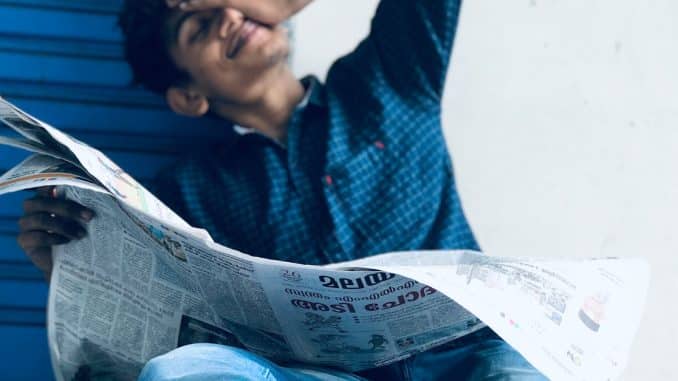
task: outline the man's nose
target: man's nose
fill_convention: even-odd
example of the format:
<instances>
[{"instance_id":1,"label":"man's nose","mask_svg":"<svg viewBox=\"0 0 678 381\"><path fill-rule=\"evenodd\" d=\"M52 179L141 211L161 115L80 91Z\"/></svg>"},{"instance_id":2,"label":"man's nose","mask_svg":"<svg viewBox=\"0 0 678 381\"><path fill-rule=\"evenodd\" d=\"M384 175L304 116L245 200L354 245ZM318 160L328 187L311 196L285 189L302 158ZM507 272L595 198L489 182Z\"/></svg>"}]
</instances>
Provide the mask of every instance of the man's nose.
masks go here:
<instances>
[{"instance_id":1,"label":"man's nose","mask_svg":"<svg viewBox=\"0 0 678 381\"><path fill-rule=\"evenodd\" d=\"M243 13L235 9L231 8L223 8L222 12L223 12L221 19L221 24L219 28L219 35L221 38L225 38L236 28L243 22L245 17Z\"/></svg>"}]
</instances>

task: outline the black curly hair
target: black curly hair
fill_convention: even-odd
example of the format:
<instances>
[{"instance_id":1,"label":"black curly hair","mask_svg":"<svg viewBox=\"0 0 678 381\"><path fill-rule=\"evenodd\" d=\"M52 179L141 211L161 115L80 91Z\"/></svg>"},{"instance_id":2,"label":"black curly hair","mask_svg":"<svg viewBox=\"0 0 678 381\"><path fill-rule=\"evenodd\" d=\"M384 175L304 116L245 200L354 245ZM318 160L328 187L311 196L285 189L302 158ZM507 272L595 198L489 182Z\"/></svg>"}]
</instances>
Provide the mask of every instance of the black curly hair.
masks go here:
<instances>
[{"instance_id":1,"label":"black curly hair","mask_svg":"<svg viewBox=\"0 0 678 381\"><path fill-rule=\"evenodd\" d=\"M119 14L118 24L124 34L124 45L125 57L132 70L134 83L142 85L155 93L164 94L171 86L184 84L190 80L190 75L178 67L170 55L169 50L173 38L167 25L167 21L171 11L166 4L166 0L125 0L122 9Z\"/></svg>"}]
</instances>

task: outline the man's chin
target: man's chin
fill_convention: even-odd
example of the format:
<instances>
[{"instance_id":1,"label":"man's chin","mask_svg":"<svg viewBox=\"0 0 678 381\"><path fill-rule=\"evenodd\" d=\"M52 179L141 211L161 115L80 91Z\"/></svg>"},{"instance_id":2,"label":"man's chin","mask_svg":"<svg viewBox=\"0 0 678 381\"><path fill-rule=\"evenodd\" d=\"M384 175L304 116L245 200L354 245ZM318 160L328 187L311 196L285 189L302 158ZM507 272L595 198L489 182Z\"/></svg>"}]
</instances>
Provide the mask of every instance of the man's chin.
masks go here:
<instances>
[{"instance_id":1,"label":"man's chin","mask_svg":"<svg viewBox=\"0 0 678 381\"><path fill-rule=\"evenodd\" d=\"M287 65L290 55L290 51L289 46L287 40L281 41L270 41L270 44L267 46L262 46L262 51L264 58L266 56L267 66Z\"/></svg>"}]
</instances>

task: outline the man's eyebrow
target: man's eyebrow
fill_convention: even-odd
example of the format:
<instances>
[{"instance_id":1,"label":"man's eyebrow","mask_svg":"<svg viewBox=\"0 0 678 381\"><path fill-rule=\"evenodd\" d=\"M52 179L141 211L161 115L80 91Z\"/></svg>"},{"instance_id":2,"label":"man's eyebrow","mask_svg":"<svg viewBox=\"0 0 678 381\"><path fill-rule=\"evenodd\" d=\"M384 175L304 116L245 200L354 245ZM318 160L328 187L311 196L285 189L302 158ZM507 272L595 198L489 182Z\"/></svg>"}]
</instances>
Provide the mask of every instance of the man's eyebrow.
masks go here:
<instances>
[{"instance_id":1,"label":"man's eyebrow","mask_svg":"<svg viewBox=\"0 0 678 381\"><path fill-rule=\"evenodd\" d=\"M180 33L185 22L191 17L197 13L198 12L182 12L182 13L178 20L174 24L173 33L174 37L173 41L174 43L178 43L180 35Z\"/></svg>"}]
</instances>

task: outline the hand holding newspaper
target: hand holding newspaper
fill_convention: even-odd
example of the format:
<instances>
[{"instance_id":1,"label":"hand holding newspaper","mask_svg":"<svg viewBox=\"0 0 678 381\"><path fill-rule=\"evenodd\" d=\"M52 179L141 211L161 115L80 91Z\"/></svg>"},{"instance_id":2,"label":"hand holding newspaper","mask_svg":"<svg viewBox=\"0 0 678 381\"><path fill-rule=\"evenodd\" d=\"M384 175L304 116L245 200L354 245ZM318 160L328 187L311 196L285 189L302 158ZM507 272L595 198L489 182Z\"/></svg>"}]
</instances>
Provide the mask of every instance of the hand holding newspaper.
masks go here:
<instances>
[{"instance_id":1,"label":"hand holding newspaper","mask_svg":"<svg viewBox=\"0 0 678 381\"><path fill-rule=\"evenodd\" d=\"M329 266L307 266L252 257L215 243L206 231L191 227L102 153L27 114L0 98L0 127L21 137L0 136L0 143L36 153L0 177L0 194L46 186L59 186L69 198L96 211L98 216L89 226L88 238L55 249L48 309L49 342L56 379L70 381L86 370L93 379L135 380L147 360L183 345L202 341L241 347L279 362L295 361L356 371L391 363L453 340L488 325L551 380L609 380L618 378L624 369L641 317L649 280L649 266L640 259L545 260L492 257L469 251L404 252L387 254Z\"/></svg>"}]
</instances>

